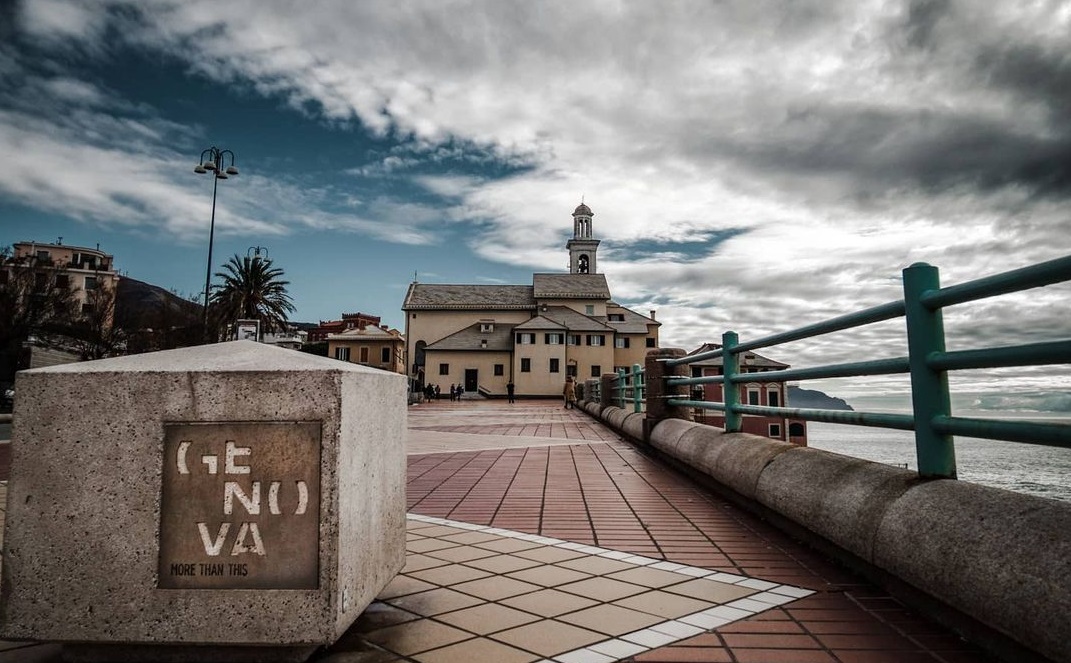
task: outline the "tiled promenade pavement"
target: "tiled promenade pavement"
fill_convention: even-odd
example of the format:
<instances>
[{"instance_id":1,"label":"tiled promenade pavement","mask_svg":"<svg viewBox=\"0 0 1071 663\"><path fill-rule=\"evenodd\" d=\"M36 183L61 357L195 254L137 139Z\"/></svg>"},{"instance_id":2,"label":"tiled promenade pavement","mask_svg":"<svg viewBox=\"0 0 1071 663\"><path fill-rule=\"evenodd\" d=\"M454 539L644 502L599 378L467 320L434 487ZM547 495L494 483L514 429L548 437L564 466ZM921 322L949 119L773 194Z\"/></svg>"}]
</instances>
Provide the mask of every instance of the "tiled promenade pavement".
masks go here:
<instances>
[{"instance_id":1,"label":"tiled promenade pavement","mask_svg":"<svg viewBox=\"0 0 1071 663\"><path fill-rule=\"evenodd\" d=\"M605 663L611 661L782 663L840 662L845 663L959 663L991 661L978 650L837 565L661 465L582 412L562 409L558 402L444 401L410 407L408 566L342 640L322 658L337 663L399 661L444 662L544 661Z\"/></svg>"},{"instance_id":2,"label":"tiled promenade pavement","mask_svg":"<svg viewBox=\"0 0 1071 663\"><path fill-rule=\"evenodd\" d=\"M332 663L451 663L554 661L561 663L607 663L614 661L781 663L841 662L846 663L959 663L991 661L970 645L898 603L895 599L648 457L583 412L563 410L558 402L442 401L409 408L408 558L406 567L340 641L314 658ZM55 646L0 643L0 661L58 661Z\"/></svg>"}]
</instances>

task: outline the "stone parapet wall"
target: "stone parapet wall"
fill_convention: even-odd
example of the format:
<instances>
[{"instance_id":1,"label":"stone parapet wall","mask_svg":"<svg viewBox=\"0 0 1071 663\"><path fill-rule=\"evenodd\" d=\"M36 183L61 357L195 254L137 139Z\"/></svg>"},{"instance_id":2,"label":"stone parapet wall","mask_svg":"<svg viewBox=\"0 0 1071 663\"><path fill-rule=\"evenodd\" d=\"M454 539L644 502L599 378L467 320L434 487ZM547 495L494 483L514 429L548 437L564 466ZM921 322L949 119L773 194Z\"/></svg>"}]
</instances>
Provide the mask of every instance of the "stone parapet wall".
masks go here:
<instances>
[{"instance_id":1,"label":"stone parapet wall","mask_svg":"<svg viewBox=\"0 0 1071 663\"><path fill-rule=\"evenodd\" d=\"M736 496L814 536L826 548L840 549L913 594L929 597L1028 650L1056 661L1071 661L1071 504L955 480L924 480L908 470L742 433L729 434L720 429L677 419L667 419L654 424L646 443L661 453L707 477ZM645 442L639 418L618 408L585 403L584 410L639 442ZM1001 643L980 643L1008 651Z\"/></svg>"}]
</instances>

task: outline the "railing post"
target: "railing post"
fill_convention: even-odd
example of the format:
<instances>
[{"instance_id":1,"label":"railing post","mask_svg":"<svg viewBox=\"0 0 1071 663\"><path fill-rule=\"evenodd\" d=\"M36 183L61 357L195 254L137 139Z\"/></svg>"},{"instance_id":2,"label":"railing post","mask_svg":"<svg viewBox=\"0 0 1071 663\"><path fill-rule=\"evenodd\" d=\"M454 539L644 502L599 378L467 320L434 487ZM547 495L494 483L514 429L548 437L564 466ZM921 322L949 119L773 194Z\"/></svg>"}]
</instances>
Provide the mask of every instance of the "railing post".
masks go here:
<instances>
[{"instance_id":1,"label":"railing post","mask_svg":"<svg viewBox=\"0 0 1071 663\"><path fill-rule=\"evenodd\" d=\"M600 378L600 403L603 408L613 406L615 402L614 395L614 387L618 377L616 373L603 373Z\"/></svg>"},{"instance_id":2,"label":"railing post","mask_svg":"<svg viewBox=\"0 0 1071 663\"><path fill-rule=\"evenodd\" d=\"M742 415L735 409L740 405L739 389L736 384L732 382L732 378L739 374L739 356L734 350L738 342L737 332L729 331L722 334L722 342L723 374L723 401L725 405L725 432L735 432L742 431Z\"/></svg>"},{"instance_id":3,"label":"railing post","mask_svg":"<svg viewBox=\"0 0 1071 663\"><path fill-rule=\"evenodd\" d=\"M620 368L617 371L617 380L616 384L617 402L619 408L624 409L625 405L625 400L626 382L627 378L625 370L626 369Z\"/></svg>"},{"instance_id":4,"label":"railing post","mask_svg":"<svg viewBox=\"0 0 1071 663\"><path fill-rule=\"evenodd\" d=\"M927 291L940 289L938 268L924 263L917 263L903 270L903 279L910 373L918 471L921 477L940 478L957 478L953 436L936 432L932 425L935 417L951 415L951 409L946 371L935 371L927 366L927 358L933 353L945 352L942 309L931 310L922 304L921 297Z\"/></svg>"},{"instance_id":5,"label":"railing post","mask_svg":"<svg viewBox=\"0 0 1071 663\"><path fill-rule=\"evenodd\" d=\"M670 377L688 377L689 369L687 365L668 367L664 360L681 358L686 355L685 350L676 348L660 348L648 351L645 360L646 394L647 406L644 421L644 437L648 440L652 429L663 419L671 418L693 420L692 409L667 405L666 400L670 398L688 399L688 386L669 387L665 380Z\"/></svg>"},{"instance_id":6,"label":"railing post","mask_svg":"<svg viewBox=\"0 0 1071 663\"><path fill-rule=\"evenodd\" d=\"M634 413L641 412L643 394L642 367L638 364L633 363L631 377Z\"/></svg>"}]
</instances>

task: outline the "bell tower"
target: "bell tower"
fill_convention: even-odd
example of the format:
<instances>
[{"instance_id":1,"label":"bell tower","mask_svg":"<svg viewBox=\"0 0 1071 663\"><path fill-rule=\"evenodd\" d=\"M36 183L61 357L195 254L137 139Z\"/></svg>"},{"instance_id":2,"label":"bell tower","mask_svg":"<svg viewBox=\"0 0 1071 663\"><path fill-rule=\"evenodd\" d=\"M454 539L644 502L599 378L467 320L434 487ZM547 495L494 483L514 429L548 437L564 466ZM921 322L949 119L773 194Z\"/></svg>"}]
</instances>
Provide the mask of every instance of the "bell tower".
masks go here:
<instances>
[{"instance_id":1,"label":"bell tower","mask_svg":"<svg viewBox=\"0 0 1071 663\"><path fill-rule=\"evenodd\" d=\"M582 202L572 213L574 221L574 237L567 242L570 258L570 274L597 274L596 254L600 240L592 238L592 219L594 215L590 208Z\"/></svg>"}]
</instances>

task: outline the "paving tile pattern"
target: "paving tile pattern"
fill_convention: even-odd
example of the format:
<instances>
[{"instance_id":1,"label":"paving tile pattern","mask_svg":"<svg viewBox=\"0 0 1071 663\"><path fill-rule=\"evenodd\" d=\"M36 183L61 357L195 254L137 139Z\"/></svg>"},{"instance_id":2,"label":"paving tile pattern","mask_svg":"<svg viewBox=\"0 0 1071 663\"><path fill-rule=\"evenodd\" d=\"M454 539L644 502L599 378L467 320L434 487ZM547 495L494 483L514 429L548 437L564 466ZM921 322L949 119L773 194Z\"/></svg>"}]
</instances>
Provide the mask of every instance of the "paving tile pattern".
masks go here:
<instances>
[{"instance_id":1,"label":"paving tile pattern","mask_svg":"<svg viewBox=\"0 0 1071 663\"><path fill-rule=\"evenodd\" d=\"M811 590L782 585L549 537L411 514L408 525L409 552L406 566L350 631L355 634L330 649L330 656L360 653L359 662L372 652L418 661L469 661L491 655L514 661L609 661L640 654L797 600L811 594ZM413 552L414 545L428 552ZM432 540L436 545L418 545Z\"/></svg>"},{"instance_id":2,"label":"paving tile pattern","mask_svg":"<svg viewBox=\"0 0 1071 663\"><path fill-rule=\"evenodd\" d=\"M660 661L805 662L814 661L847 663L884 661L961 663L993 661L974 646L899 603L887 593L751 515L699 487L608 431L602 441L545 447L499 449L409 456L409 510L415 513L564 539L695 567L815 590L815 594L727 625L644 652L607 653L608 660ZM508 415L514 417L586 418L592 428L602 426L580 411L565 411L548 401L519 403ZM481 425L473 410L484 411L487 422L502 416L506 403L478 403L465 405L453 422L458 431ZM586 557L557 563L562 567L589 573L588 564L604 564L613 560ZM689 608L673 605L672 598L690 598L664 591L658 606L665 617ZM450 418L434 403L438 426L449 425ZM615 603L628 608L628 596Z\"/></svg>"}]
</instances>

